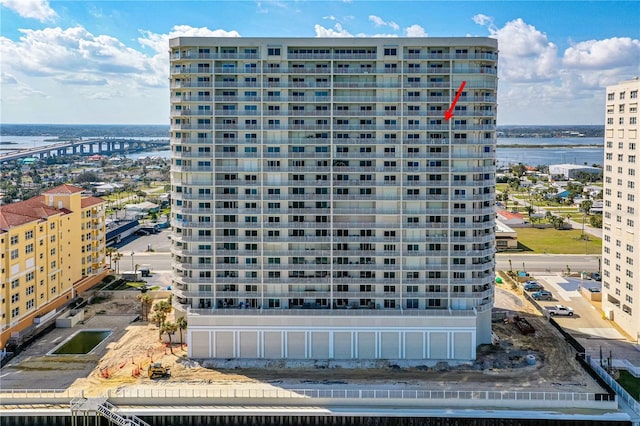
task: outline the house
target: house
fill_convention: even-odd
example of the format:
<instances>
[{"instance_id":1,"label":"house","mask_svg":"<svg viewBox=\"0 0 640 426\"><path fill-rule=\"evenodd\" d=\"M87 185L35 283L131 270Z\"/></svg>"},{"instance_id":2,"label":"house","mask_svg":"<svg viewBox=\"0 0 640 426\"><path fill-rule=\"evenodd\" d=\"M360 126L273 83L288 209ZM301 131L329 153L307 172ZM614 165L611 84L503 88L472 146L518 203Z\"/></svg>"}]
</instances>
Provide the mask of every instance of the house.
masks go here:
<instances>
[{"instance_id":1,"label":"house","mask_svg":"<svg viewBox=\"0 0 640 426\"><path fill-rule=\"evenodd\" d=\"M501 209L498 209L496 213L497 213L496 221L498 221L506 225L522 225L526 223L524 216L520 213L516 213Z\"/></svg>"},{"instance_id":2,"label":"house","mask_svg":"<svg viewBox=\"0 0 640 426\"><path fill-rule=\"evenodd\" d=\"M513 229L504 223L500 220L496 220L495 236L496 244L496 250L498 251L513 250L518 248L518 243L517 232Z\"/></svg>"}]
</instances>

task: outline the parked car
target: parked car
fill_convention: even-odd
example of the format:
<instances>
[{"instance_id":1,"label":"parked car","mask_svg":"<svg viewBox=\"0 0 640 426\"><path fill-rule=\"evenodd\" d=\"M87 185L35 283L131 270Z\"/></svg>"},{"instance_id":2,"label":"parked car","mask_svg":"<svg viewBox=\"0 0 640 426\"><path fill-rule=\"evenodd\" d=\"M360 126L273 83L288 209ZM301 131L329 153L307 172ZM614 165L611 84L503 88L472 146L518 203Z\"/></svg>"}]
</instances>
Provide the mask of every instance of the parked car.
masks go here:
<instances>
[{"instance_id":1,"label":"parked car","mask_svg":"<svg viewBox=\"0 0 640 426\"><path fill-rule=\"evenodd\" d=\"M527 291L539 291L544 289L544 287L540 284L538 282L532 281L528 281L530 282L525 283L523 288Z\"/></svg>"},{"instance_id":2,"label":"parked car","mask_svg":"<svg viewBox=\"0 0 640 426\"><path fill-rule=\"evenodd\" d=\"M535 292L531 295L534 300L545 300L550 301L554 298L553 297L552 293L546 290L542 290Z\"/></svg>"},{"instance_id":3,"label":"parked car","mask_svg":"<svg viewBox=\"0 0 640 426\"><path fill-rule=\"evenodd\" d=\"M566 316L573 316L574 312L572 308L562 305L557 305L549 307L546 308L549 314L549 315L553 316L557 315Z\"/></svg>"},{"instance_id":4,"label":"parked car","mask_svg":"<svg viewBox=\"0 0 640 426\"><path fill-rule=\"evenodd\" d=\"M602 279L601 274L596 272L593 272L589 274L589 277L593 280L597 281L601 281Z\"/></svg>"}]
</instances>

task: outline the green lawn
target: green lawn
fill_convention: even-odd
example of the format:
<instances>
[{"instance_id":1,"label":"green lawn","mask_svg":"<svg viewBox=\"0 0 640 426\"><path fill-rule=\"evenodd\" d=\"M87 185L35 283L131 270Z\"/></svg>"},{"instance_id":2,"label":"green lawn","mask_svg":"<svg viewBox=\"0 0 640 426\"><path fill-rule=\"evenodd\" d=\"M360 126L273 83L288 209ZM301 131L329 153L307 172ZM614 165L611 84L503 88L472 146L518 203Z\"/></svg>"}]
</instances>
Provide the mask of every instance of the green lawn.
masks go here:
<instances>
[{"instance_id":1,"label":"green lawn","mask_svg":"<svg viewBox=\"0 0 640 426\"><path fill-rule=\"evenodd\" d=\"M617 382L633 397L640 402L640 378L636 378L627 371L625 370L619 370L620 376Z\"/></svg>"},{"instance_id":2,"label":"green lawn","mask_svg":"<svg viewBox=\"0 0 640 426\"><path fill-rule=\"evenodd\" d=\"M581 230L577 229L565 230L559 230L551 228L537 229L539 228L517 228L519 246L526 251L532 251L538 253L563 254L601 254L602 245L601 239L588 235L589 241L580 238L581 234Z\"/></svg>"}]
</instances>

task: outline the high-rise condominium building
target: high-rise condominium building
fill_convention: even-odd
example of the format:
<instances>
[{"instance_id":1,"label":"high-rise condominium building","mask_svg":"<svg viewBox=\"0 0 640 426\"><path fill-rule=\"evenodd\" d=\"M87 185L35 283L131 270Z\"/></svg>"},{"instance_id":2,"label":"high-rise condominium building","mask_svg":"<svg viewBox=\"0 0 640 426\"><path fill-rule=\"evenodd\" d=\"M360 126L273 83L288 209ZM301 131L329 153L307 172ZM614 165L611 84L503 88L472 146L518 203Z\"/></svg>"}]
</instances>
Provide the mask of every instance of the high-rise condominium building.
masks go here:
<instances>
[{"instance_id":1,"label":"high-rise condominium building","mask_svg":"<svg viewBox=\"0 0 640 426\"><path fill-rule=\"evenodd\" d=\"M602 307L608 318L613 320L632 337L640 340L640 285L637 281L640 277L640 189L640 152L638 148L640 132L640 116L638 112L640 81L637 77L606 88L605 160L604 183L602 278L603 282L603 294Z\"/></svg>"},{"instance_id":2,"label":"high-rise condominium building","mask_svg":"<svg viewBox=\"0 0 640 426\"><path fill-rule=\"evenodd\" d=\"M489 38L181 38L170 40L173 258L175 291L178 301L189 307L188 334L190 356L204 358L473 360L477 344L490 342L490 315L493 299L497 41ZM455 102L450 121L444 115Z\"/></svg>"},{"instance_id":3,"label":"high-rise condominium building","mask_svg":"<svg viewBox=\"0 0 640 426\"><path fill-rule=\"evenodd\" d=\"M45 324L47 318L69 302L77 295L94 285L104 276L105 240L105 201L100 198L82 195L82 188L69 185L60 185L28 200L0 206L0 272L1 292L0 350L13 338L18 343L36 328Z\"/></svg>"}]
</instances>

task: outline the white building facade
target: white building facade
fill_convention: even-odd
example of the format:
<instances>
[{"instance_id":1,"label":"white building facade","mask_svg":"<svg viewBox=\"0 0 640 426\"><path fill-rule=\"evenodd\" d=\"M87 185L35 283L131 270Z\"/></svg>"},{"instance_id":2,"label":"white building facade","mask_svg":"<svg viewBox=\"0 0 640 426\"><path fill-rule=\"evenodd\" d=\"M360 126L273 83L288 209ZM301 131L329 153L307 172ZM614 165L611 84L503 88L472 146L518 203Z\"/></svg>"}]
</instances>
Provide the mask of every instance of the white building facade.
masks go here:
<instances>
[{"instance_id":1,"label":"white building facade","mask_svg":"<svg viewBox=\"0 0 640 426\"><path fill-rule=\"evenodd\" d=\"M640 176L638 138L640 131L638 107L638 93L640 89L640 80L636 78L607 88L605 140L604 203L603 212L603 263L602 267L603 291L602 306L606 316L614 321L632 337L640 342L640 269Z\"/></svg>"},{"instance_id":2,"label":"white building facade","mask_svg":"<svg viewBox=\"0 0 640 426\"><path fill-rule=\"evenodd\" d=\"M171 111L173 264L175 297L188 311L188 337L190 356L198 358L281 359L327 359L474 360L477 345L490 342L494 276L497 41L489 38L183 38L171 39ZM459 93L450 121L444 115Z\"/></svg>"}]
</instances>

